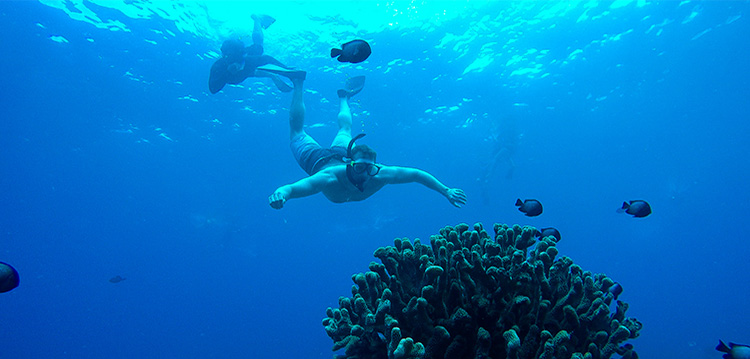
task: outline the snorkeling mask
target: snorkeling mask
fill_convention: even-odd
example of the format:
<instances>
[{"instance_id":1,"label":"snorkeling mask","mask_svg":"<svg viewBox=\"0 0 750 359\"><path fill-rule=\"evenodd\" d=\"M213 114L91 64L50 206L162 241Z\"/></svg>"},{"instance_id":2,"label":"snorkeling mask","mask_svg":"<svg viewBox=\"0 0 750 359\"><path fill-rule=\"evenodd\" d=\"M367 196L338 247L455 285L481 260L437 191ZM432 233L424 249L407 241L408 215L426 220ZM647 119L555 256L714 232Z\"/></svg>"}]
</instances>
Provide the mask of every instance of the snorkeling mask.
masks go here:
<instances>
[{"instance_id":1,"label":"snorkeling mask","mask_svg":"<svg viewBox=\"0 0 750 359\"><path fill-rule=\"evenodd\" d=\"M365 181L366 180L355 178L354 173L361 173L366 172L368 175L373 176L379 173L380 167L372 163L354 163L352 156L352 148L357 140L365 136L367 134L361 133L350 140L347 149L347 156L346 160L348 161L346 169L346 173L347 177L352 184L362 192L365 190L363 186Z\"/></svg>"}]
</instances>

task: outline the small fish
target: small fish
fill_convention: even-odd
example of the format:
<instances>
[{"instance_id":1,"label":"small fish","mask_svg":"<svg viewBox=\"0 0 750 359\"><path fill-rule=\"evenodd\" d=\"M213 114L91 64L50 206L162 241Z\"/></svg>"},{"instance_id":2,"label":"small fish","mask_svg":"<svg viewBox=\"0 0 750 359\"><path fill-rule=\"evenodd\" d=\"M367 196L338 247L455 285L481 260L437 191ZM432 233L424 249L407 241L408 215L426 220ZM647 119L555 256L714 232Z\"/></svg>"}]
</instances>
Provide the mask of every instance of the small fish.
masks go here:
<instances>
[{"instance_id":1,"label":"small fish","mask_svg":"<svg viewBox=\"0 0 750 359\"><path fill-rule=\"evenodd\" d=\"M550 236L555 238L555 242L559 242L561 238L560 232L555 228L551 227L547 227L549 228L543 228L540 230L538 230L538 237L543 238Z\"/></svg>"},{"instance_id":2,"label":"small fish","mask_svg":"<svg viewBox=\"0 0 750 359\"><path fill-rule=\"evenodd\" d=\"M613 294L615 300L617 300L619 296L623 291L623 287L618 283L616 283L609 288L609 292Z\"/></svg>"},{"instance_id":3,"label":"small fish","mask_svg":"<svg viewBox=\"0 0 750 359\"><path fill-rule=\"evenodd\" d=\"M721 352L728 353L723 355L723 359L750 359L750 346L746 345L738 344L730 342L728 346L724 343L721 339L719 343L715 349Z\"/></svg>"},{"instance_id":4,"label":"small fish","mask_svg":"<svg viewBox=\"0 0 750 359\"><path fill-rule=\"evenodd\" d=\"M622 208L616 211L620 213L625 212L632 215L637 218L645 217L651 214L652 212L650 205L646 201L640 200L632 200L628 202L623 202Z\"/></svg>"},{"instance_id":5,"label":"small fish","mask_svg":"<svg viewBox=\"0 0 750 359\"><path fill-rule=\"evenodd\" d=\"M519 207L519 211L523 212L527 216L532 217L537 216L541 214L543 210L542 205L538 200L533 199L529 199L522 201L518 198L515 205Z\"/></svg>"},{"instance_id":6,"label":"small fish","mask_svg":"<svg viewBox=\"0 0 750 359\"><path fill-rule=\"evenodd\" d=\"M363 40L353 40L342 45L341 49L335 48L331 49L331 59L338 56L337 61L342 62L359 63L364 61L371 55L371 49L369 44Z\"/></svg>"},{"instance_id":7,"label":"small fish","mask_svg":"<svg viewBox=\"0 0 750 359\"><path fill-rule=\"evenodd\" d=\"M4 262L0 262L0 293L4 293L9 291L17 287L20 283L19 276L18 272L10 265Z\"/></svg>"},{"instance_id":8,"label":"small fish","mask_svg":"<svg viewBox=\"0 0 750 359\"><path fill-rule=\"evenodd\" d=\"M118 283L123 281L127 279L118 275L115 276L109 279L109 282L112 283Z\"/></svg>"}]
</instances>

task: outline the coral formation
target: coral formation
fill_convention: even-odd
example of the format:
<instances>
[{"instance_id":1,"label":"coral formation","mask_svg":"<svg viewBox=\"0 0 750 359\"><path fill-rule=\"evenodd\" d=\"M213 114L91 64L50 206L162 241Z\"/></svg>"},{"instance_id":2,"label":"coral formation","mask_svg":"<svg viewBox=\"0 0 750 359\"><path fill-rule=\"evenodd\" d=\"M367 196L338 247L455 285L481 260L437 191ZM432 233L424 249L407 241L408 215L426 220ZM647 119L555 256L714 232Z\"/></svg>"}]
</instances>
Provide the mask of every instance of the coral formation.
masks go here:
<instances>
[{"instance_id":1,"label":"coral formation","mask_svg":"<svg viewBox=\"0 0 750 359\"><path fill-rule=\"evenodd\" d=\"M613 314L609 308L614 296L607 290L615 283L603 274L594 274L583 270L567 257L555 259L558 253L554 236L549 236L536 240L535 235L539 233L535 228L494 224L494 241L480 224L441 228L439 235L432 236L429 245L396 237L392 246L378 248L374 254L382 263L371 262L367 273L353 275L352 297L339 297L339 309L328 308L323 322L326 332L334 342L333 351L344 349L344 354L334 357L365 359L406 359L417 358L440 359L474 358L607 359L616 353L625 358L638 358L632 346L623 342L637 337L642 326L638 320L624 316L629 305L618 300Z\"/></svg>"}]
</instances>

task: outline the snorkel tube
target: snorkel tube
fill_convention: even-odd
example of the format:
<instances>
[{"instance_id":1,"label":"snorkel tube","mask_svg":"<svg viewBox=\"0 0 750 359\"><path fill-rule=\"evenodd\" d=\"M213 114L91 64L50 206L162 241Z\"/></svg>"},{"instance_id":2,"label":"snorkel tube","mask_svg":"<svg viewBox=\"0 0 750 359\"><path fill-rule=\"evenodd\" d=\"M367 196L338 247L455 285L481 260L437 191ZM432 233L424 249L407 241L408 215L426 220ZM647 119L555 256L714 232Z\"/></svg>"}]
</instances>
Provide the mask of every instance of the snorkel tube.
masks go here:
<instances>
[{"instance_id":1,"label":"snorkel tube","mask_svg":"<svg viewBox=\"0 0 750 359\"><path fill-rule=\"evenodd\" d=\"M364 192L364 187L363 189L364 181L362 180L355 180L353 173L353 167L350 162L353 160L352 155L352 148L355 142L366 135L365 133L361 133L354 137L349 143L347 149L347 160L346 174L349 181L358 189L362 192Z\"/></svg>"}]
</instances>

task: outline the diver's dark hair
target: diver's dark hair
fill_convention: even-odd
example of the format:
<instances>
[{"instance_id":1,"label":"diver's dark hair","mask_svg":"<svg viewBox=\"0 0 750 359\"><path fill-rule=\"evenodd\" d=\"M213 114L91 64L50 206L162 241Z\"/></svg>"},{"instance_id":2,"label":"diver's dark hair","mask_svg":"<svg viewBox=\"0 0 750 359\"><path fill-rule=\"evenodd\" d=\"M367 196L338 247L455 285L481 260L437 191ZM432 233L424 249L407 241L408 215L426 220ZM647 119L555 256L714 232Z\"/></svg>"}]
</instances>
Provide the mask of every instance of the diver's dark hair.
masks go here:
<instances>
[{"instance_id":1,"label":"diver's dark hair","mask_svg":"<svg viewBox=\"0 0 750 359\"><path fill-rule=\"evenodd\" d=\"M356 157L359 153L359 156L365 158L369 158L371 157L373 161L375 161L377 153L373 149L368 146L363 144L364 145L356 145L356 146L352 148L352 157Z\"/></svg>"}]
</instances>

